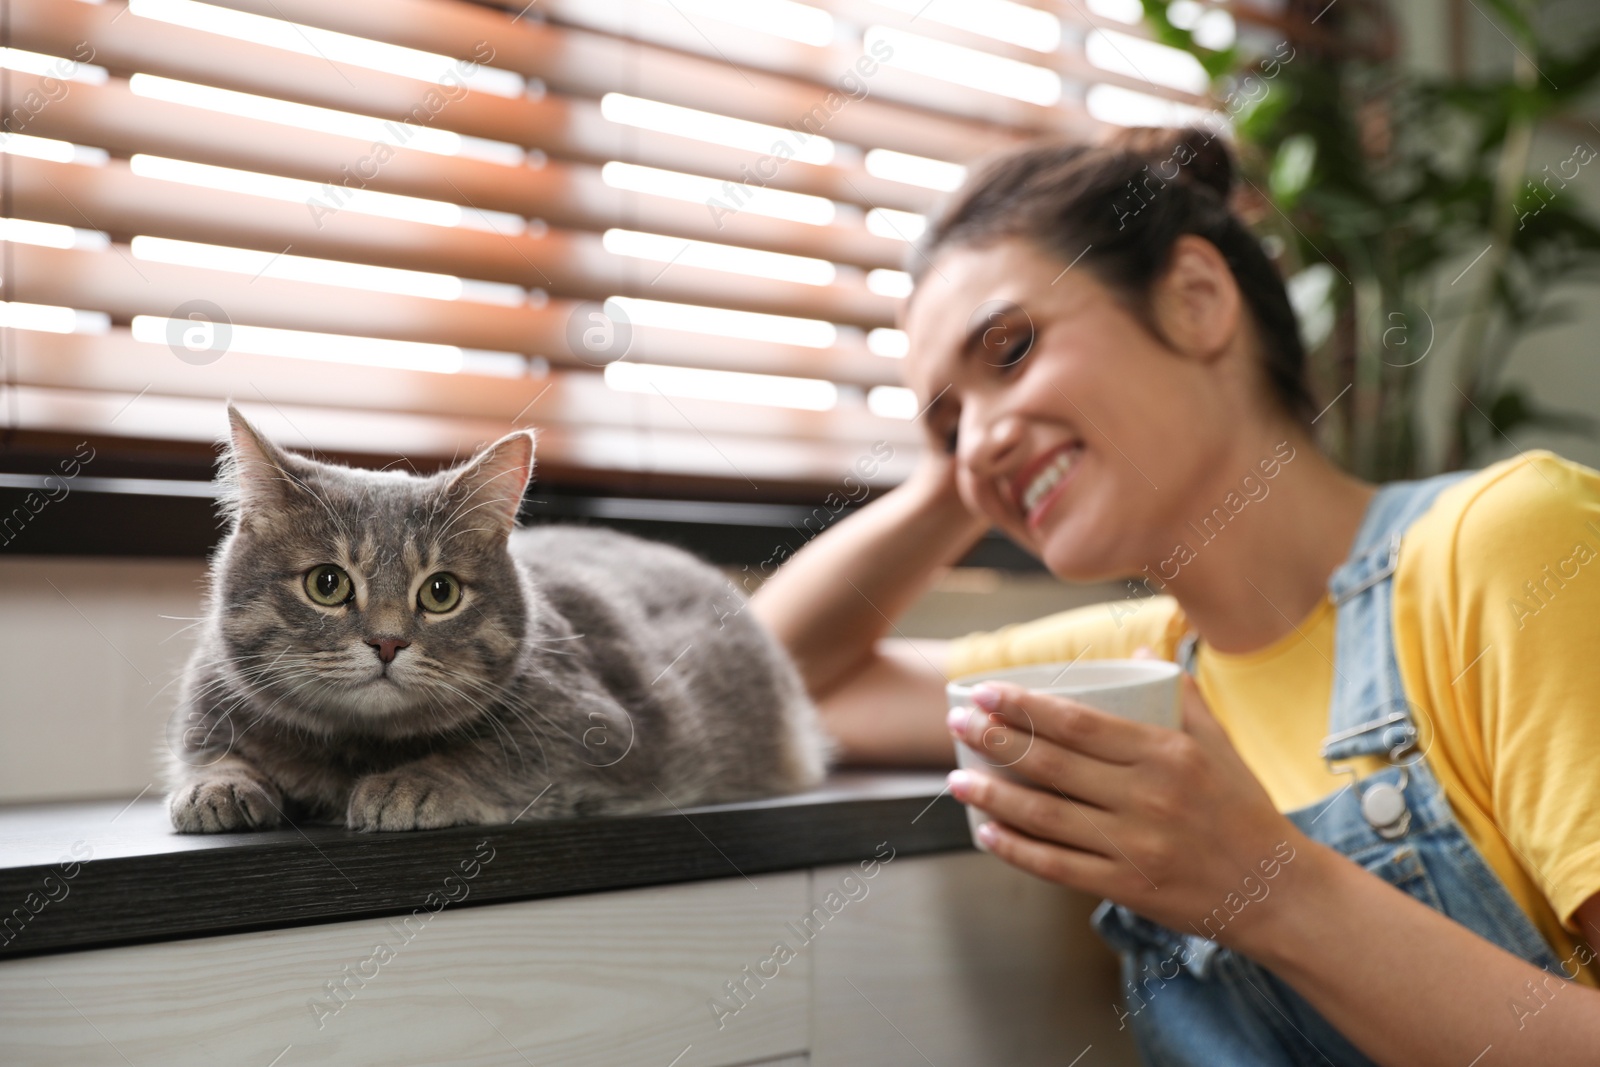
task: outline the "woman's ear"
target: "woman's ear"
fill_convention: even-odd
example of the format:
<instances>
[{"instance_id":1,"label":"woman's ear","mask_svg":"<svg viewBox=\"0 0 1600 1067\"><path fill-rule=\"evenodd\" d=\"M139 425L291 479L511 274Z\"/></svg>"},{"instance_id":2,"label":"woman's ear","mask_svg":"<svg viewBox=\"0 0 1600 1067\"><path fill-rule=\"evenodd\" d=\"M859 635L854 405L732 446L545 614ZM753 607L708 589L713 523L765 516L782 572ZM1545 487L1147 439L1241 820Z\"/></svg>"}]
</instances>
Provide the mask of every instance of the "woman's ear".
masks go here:
<instances>
[{"instance_id":1,"label":"woman's ear","mask_svg":"<svg viewBox=\"0 0 1600 1067\"><path fill-rule=\"evenodd\" d=\"M1151 289L1151 312L1160 335L1171 348L1187 356L1210 363L1231 348L1241 329L1243 299L1233 272L1216 246L1198 235L1183 234L1174 243L1165 270Z\"/></svg>"}]
</instances>

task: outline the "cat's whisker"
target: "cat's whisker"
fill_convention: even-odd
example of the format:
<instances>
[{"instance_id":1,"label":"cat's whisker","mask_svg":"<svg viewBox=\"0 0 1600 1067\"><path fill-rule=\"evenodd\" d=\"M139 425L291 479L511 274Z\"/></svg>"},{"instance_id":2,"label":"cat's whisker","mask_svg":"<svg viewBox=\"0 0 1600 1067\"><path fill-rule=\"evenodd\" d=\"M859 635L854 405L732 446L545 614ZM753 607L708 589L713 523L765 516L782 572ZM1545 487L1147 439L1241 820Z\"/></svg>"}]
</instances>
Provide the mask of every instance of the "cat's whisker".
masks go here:
<instances>
[{"instance_id":1,"label":"cat's whisker","mask_svg":"<svg viewBox=\"0 0 1600 1067\"><path fill-rule=\"evenodd\" d=\"M512 690L489 681L480 679L460 679L462 683L470 686L475 689L490 692L498 705L517 717L529 730L535 741L540 745L541 752L547 771L549 764L548 755L544 750L537 725L527 718L518 706L523 699ZM554 731L570 741L576 740L563 732L557 724L547 719ZM529 709L539 714L530 704Z\"/></svg>"},{"instance_id":2,"label":"cat's whisker","mask_svg":"<svg viewBox=\"0 0 1600 1067\"><path fill-rule=\"evenodd\" d=\"M488 528L480 527L472 527L453 532L447 540L452 540L456 537L474 533L481 534L492 534L494 531Z\"/></svg>"},{"instance_id":3,"label":"cat's whisker","mask_svg":"<svg viewBox=\"0 0 1600 1067\"><path fill-rule=\"evenodd\" d=\"M158 644L164 644L176 637L196 628L209 620L207 617L180 617L159 615L158 618L168 621L184 621L188 624L172 632L162 639Z\"/></svg>"},{"instance_id":4,"label":"cat's whisker","mask_svg":"<svg viewBox=\"0 0 1600 1067\"><path fill-rule=\"evenodd\" d=\"M272 712L280 703L294 695L307 686L318 680L316 675L307 673L306 680L293 687L274 700L272 704L263 710L257 720L264 718Z\"/></svg>"},{"instance_id":5,"label":"cat's whisker","mask_svg":"<svg viewBox=\"0 0 1600 1067\"><path fill-rule=\"evenodd\" d=\"M530 703L525 705L526 709L545 721L560 736L581 746L582 742L580 738L575 738L562 730L560 725L546 715L537 707ZM520 696L499 686L493 687L502 690L502 698L507 697L512 698L503 704L508 710L519 716L524 722L528 721L518 706L524 700ZM493 686L493 683L480 683L478 685Z\"/></svg>"},{"instance_id":6,"label":"cat's whisker","mask_svg":"<svg viewBox=\"0 0 1600 1067\"><path fill-rule=\"evenodd\" d=\"M163 645L175 638L201 625L201 622L193 622L186 626L174 631L166 637L161 639L158 644Z\"/></svg>"},{"instance_id":7,"label":"cat's whisker","mask_svg":"<svg viewBox=\"0 0 1600 1067\"><path fill-rule=\"evenodd\" d=\"M507 706L506 710L517 719L522 726L527 729L529 735L539 748L544 771L547 777L550 773L550 763L548 753L545 748L537 726L532 722L519 710L514 707Z\"/></svg>"},{"instance_id":8,"label":"cat's whisker","mask_svg":"<svg viewBox=\"0 0 1600 1067\"><path fill-rule=\"evenodd\" d=\"M197 684L191 693L191 697L199 697L208 695L212 692L235 684L248 682L260 672L265 670L272 665L255 665L247 669L234 671L232 677L224 672L218 672L207 680ZM187 681L190 675L186 673L167 682L161 689L167 688L176 681Z\"/></svg>"},{"instance_id":9,"label":"cat's whisker","mask_svg":"<svg viewBox=\"0 0 1600 1067\"><path fill-rule=\"evenodd\" d=\"M524 762L519 745L515 738L494 713L449 683L435 680L433 684L438 687L449 690L480 712L481 719L487 721L492 728L497 728L496 738L503 734L517 752L519 764ZM504 741L500 744L506 757L508 772L510 769L510 754L505 749Z\"/></svg>"},{"instance_id":10,"label":"cat's whisker","mask_svg":"<svg viewBox=\"0 0 1600 1067\"><path fill-rule=\"evenodd\" d=\"M315 491L305 480L278 466L277 470L284 479L308 495L314 500L326 511L333 523L345 537L347 541L353 540L341 517L327 500Z\"/></svg>"},{"instance_id":11,"label":"cat's whisker","mask_svg":"<svg viewBox=\"0 0 1600 1067\"><path fill-rule=\"evenodd\" d=\"M440 535L441 539L446 536L466 505L492 484L502 478L519 476L526 479L528 475L527 470L522 468L511 468L484 479L473 487L471 491L460 502L445 523ZM501 503L500 497L491 497L490 499L474 505L467 513L482 506ZM521 493L519 488L518 496L520 499Z\"/></svg>"},{"instance_id":12,"label":"cat's whisker","mask_svg":"<svg viewBox=\"0 0 1600 1067\"><path fill-rule=\"evenodd\" d=\"M233 712L266 690L268 686L297 677L300 671L313 680L317 677L300 663L293 661L279 668L279 663L291 649L286 648L267 664L254 664L234 671L232 677L218 676L197 688L196 695L208 695L212 690L236 686L239 690L237 697L225 706L220 717L203 740L209 742L216 729L231 719Z\"/></svg>"}]
</instances>

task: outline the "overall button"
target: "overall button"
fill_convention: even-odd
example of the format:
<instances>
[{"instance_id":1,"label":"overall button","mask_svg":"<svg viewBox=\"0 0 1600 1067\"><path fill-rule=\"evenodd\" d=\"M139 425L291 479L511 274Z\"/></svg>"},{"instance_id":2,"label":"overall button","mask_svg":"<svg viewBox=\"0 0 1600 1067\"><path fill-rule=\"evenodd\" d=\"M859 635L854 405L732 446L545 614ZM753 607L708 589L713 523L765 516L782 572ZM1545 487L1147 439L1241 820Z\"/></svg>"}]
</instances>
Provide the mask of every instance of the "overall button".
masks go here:
<instances>
[{"instance_id":1,"label":"overall button","mask_svg":"<svg viewBox=\"0 0 1600 1067\"><path fill-rule=\"evenodd\" d=\"M1360 806L1364 819L1385 839L1397 837L1405 833L1409 823L1410 814L1402 790L1393 784L1379 783L1361 793Z\"/></svg>"}]
</instances>

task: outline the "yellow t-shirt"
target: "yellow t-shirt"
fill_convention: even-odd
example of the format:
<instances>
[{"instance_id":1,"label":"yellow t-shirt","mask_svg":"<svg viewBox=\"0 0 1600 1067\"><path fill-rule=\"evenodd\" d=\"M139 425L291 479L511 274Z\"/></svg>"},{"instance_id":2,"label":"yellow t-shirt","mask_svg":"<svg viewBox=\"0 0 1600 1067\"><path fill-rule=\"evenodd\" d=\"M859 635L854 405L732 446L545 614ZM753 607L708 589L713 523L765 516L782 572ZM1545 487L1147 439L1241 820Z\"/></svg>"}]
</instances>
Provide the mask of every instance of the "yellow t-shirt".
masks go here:
<instances>
[{"instance_id":1,"label":"yellow t-shirt","mask_svg":"<svg viewBox=\"0 0 1600 1067\"><path fill-rule=\"evenodd\" d=\"M1404 695L1417 711L1425 754L1467 835L1570 970L1585 957L1575 955L1576 908L1600 890L1600 480L1600 473L1540 449L1484 469L1445 490L1405 536L1394 579L1392 628ZM1327 731L1336 626L1333 602L1327 596L1289 635L1245 655L1221 653L1201 644L1196 663L1198 685L1208 705L1281 811L1293 810L1344 787L1350 778L1327 771L1318 750ZM1140 644L1171 660L1188 625L1174 599L1156 596L1085 607L952 641L944 668L948 678L1024 663L1129 656ZM1600 987L1600 964L1581 969L1580 981ZM1583 930L1590 942L1600 946L1600 931Z\"/></svg>"}]
</instances>

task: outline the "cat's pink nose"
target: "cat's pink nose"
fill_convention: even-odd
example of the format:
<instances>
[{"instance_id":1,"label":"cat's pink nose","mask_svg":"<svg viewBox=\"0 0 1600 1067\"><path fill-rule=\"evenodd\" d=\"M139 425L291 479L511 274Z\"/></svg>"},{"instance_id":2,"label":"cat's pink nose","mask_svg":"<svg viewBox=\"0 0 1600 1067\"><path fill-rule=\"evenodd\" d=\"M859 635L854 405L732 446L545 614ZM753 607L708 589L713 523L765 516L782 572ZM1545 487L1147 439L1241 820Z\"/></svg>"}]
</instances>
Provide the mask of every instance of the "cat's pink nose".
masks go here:
<instances>
[{"instance_id":1,"label":"cat's pink nose","mask_svg":"<svg viewBox=\"0 0 1600 1067\"><path fill-rule=\"evenodd\" d=\"M398 650L409 645L411 641L395 638L370 638L365 642L377 650L380 660L385 664L393 661Z\"/></svg>"}]
</instances>

